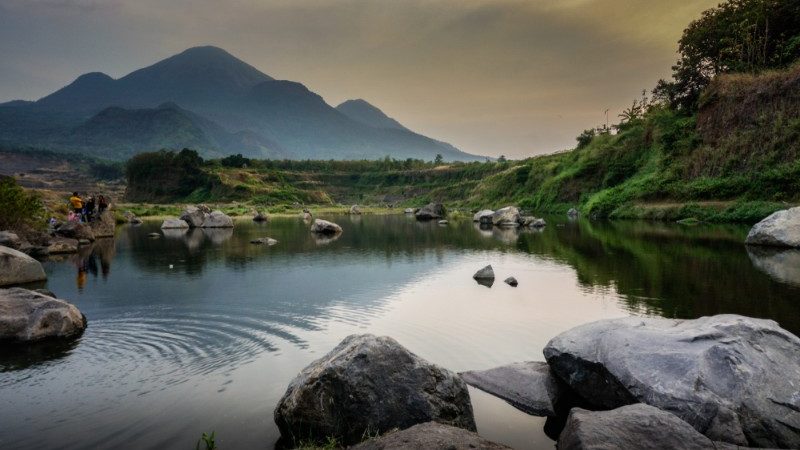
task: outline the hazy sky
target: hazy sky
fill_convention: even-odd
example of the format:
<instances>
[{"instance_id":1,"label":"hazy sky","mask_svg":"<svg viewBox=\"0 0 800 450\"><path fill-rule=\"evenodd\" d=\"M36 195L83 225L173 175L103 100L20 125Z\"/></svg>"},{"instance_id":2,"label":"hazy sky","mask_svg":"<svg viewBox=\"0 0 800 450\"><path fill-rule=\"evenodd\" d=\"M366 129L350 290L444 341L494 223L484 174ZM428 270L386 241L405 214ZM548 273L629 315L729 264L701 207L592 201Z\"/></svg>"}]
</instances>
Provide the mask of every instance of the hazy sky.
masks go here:
<instances>
[{"instance_id":1,"label":"hazy sky","mask_svg":"<svg viewBox=\"0 0 800 450\"><path fill-rule=\"evenodd\" d=\"M684 27L717 0L225 0L0 0L0 100L36 99L67 84L83 72L102 71L116 78L196 45L212 44L223 48L275 78L300 81L334 105L349 98L364 98L412 129L474 153L515 158L574 147L574 138L582 130L605 122L604 110L609 107L611 118L662 77L668 76L676 57L677 41Z\"/></svg>"}]
</instances>

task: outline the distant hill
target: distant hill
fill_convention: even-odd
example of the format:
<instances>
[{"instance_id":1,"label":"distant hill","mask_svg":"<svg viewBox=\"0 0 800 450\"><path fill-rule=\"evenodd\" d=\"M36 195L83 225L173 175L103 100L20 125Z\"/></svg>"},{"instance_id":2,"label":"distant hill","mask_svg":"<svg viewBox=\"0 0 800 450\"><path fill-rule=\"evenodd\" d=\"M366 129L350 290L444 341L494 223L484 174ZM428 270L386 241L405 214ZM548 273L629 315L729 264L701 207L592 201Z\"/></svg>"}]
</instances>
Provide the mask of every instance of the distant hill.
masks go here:
<instances>
[{"instance_id":1,"label":"distant hill","mask_svg":"<svg viewBox=\"0 0 800 450\"><path fill-rule=\"evenodd\" d=\"M377 128L399 129L400 130L410 131L396 120L391 118L386 115L379 109L366 101L362 99L356 99L352 100L348 100L338 105L336 109L350 118L358 122Z\"/></svg>"},{"instance_id":2,"label":"distant hill","mask_svg":"<svg viewBox=\"0 0 800 450\"><path fill-rule=\"evenodd\" d=\"M87 152L95 156L120 159L137 152L159 148L197 148L202 155L212 157L230 153L241 153L250 157L310 159L377 159L389 156L399 159L412 158L431 160L439 153L447 160L480 160L484 158L465 153L448 144L414 133L363 100L346 102L337 108L328 105L322 98L299 83L274 79L219 48L206 46L193 48L117 79L98 72L87 73L63 88L34 102L16 101L0 104L0 143L46 147L58 150Z\"/></svg>"}]
</instances>

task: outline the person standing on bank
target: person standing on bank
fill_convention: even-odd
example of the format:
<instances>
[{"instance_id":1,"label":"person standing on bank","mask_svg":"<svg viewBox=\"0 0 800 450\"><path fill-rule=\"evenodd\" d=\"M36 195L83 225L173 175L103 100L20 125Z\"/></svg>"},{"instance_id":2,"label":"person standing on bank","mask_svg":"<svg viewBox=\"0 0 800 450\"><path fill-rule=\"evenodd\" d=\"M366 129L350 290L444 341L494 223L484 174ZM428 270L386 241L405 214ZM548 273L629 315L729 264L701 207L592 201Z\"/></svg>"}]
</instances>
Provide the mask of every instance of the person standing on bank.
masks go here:
<instances>
[{"instance_id":1,"label":"person standing on bank","mask_svg":"<svg viewBox=\"0 0 800 450\"><path fill-rule=\"evenodd\" d=\"M80 217L83 212L83 202L82 198L78 194L78 192L73 192L73 193L69 200L74 213Z\"/></svg>"}]
</instances>

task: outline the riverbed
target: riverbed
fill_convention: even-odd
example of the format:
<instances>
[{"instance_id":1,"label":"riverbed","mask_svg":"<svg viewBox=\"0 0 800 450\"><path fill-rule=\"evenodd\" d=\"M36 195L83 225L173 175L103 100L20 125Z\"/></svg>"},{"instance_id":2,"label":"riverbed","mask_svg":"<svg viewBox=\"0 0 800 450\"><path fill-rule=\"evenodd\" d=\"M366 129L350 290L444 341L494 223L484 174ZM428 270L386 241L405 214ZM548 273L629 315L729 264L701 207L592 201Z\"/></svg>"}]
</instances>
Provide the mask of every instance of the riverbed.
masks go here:
<instances>
[{"instance_id":1,"label":"riverbed","mask_svg":"<svg viewBox=\"0 0 800 450\"><path fill-rule=\"evenodd\" d=\"M13 449L192 448L202 432L215 431L219 448L272 448L279 435L271 413L292 378L308 363L322 356L350 333L389 335L420 356L454 371L484 369L516 361L543 360L542 349L550 338L572 327L594 320L632 315L691 318L723 312L773 319L795 334L800 334L800 268L779 254L749 251L742 243L749 227L734 225L685 225L641 222L596 222L549 216L544 230L484 229L466 220L443 225L403 215L326 216L345 230L338 238L315 237L301 219L282 217L260 224L241 219L233 229L159 230L160 222L119 226L116 238L99 240L79 253L45 261L48 283L40 284L75 304L88 318L87 332L72 343L0 348L0 445ZM521 449L553 448L554 444L544 431L544 419L527 416L497 398L470 388L478 429L483 437ZM475 283L471 274L490 263L498 279L491 288ZM270 236L280 242L274 246L250 244L251 239ZM516 289L502 282L509 275L520 281Z\"/></svg>"}]
</instances>

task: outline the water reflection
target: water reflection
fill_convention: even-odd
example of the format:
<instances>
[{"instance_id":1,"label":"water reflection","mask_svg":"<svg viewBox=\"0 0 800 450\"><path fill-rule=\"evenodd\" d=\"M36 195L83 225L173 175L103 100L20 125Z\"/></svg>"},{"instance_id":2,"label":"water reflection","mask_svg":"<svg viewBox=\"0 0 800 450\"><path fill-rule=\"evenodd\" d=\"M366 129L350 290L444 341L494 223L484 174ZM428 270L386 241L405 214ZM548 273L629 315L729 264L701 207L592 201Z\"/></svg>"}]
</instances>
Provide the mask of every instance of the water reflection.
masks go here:
<instances>
[{"instance_id":1,"label":"water reflection","mask_svg":"<svg viewBox=\"0 0 800 450\"><path fill-rule=\"evenodd\" d=\"M769 275L774 279L778 281L800 287L800 250L796 249L787 249L753 246L747 246L748 255L756 268Z\"/></svg>"}]
</instances>

